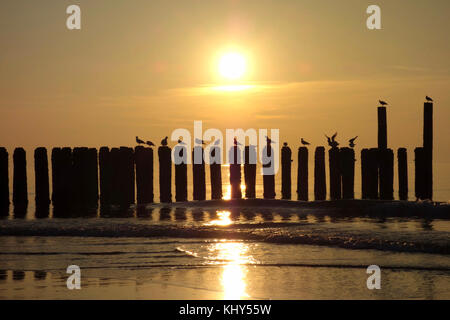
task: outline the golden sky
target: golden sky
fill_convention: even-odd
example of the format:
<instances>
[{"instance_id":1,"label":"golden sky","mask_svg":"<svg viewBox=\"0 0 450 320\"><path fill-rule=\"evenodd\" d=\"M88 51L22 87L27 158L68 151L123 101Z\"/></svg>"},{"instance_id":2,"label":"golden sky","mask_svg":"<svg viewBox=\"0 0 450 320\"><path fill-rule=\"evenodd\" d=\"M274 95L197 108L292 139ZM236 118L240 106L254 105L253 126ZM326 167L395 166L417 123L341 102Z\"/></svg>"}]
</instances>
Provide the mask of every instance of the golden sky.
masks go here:
<instances>
[{"instance_id":1,"label":"golden sky","mask_svg":"<svg viewBox=\"0 0 450 320\"><path fill-rule=\"evenodd\" d=\"M345 145L348 138L358 135L357 148L376 146L376 106L379 98L391 103L388 112L388 143L391 148L407 147L412 158L412 148L422 144L422 111L425 94L435 98L435 160L450 164L450 130L448 126L450 98L449 20L450 0L415 0L375 1L381 8L382 30L367 30L366 25L366 9L373 1L352 0L208 1L197 0L169 1L146 0L126 1L97 0L93 1L31 1L17 0L0 2L0 127L1 145L7 147L11 154L14 147L23 146L30 151L37 146L107 146L134 145L134 137L138 135L157 143L176 128L192 129L194 120L203 120L204 128L280 128L280 138L296 148L302 136L314 145L322 145L326 142L323 134L338 131L338 139ZM217 64L219 55L231 49L243 53L247 60L247 72L241 81L252 89L233 92L207 89L213 86L234 84L219 76ZM66 7L72 4L81 5L82 30L67 30L66 25Z\"/></svg>"}]
</instances>

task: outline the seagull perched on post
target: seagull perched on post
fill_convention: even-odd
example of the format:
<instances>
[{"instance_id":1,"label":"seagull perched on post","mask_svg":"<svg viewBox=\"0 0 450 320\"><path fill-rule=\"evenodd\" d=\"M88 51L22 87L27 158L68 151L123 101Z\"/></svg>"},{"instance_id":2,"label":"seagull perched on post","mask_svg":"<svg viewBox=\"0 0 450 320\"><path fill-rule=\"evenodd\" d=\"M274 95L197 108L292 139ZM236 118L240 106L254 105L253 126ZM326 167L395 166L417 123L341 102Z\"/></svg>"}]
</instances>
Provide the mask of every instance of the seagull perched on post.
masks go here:
<instances>
[{"instance_id":1,"label":"seagull perched on post","mask_svg":"<svg viewBox=\"0 0 450 320\"><path fill-rule=\"evenodd\" d=\"M155 144L154 143L150 141L146 141L146 144L151 147L151 146L155 146Z\"/></svg>"},{"instance_id":2,"label":"seagull perched on post","mask_svg":"<svg viewBox=\"0 0 450 320\"><path fill-rule=\"evenodd\" d=\"M327 139L329 146L331 146L333 148L337 147L339 144L335 139L337 135L337 131L331 138L329 137L325 134L325 136Z\"/></svg>"},{"instance_id":3,"label":"seagull perched on post","mask_svg":"<svg viewBox=\"0 0 450 320\"><path fill-rule=\"evenodd\" d=\"M349 140L349 146L352 148L356 147L355 146L354 141L359 137L357 136Z\"/></svg>"},{"instance_id":4,"label":"seagull perched on post","mask_svg":"<svg viewBox=\"0 0 450 320\"><path fill-rule=\"evenodd\" d=\"M309 145L311 144L302 138L301 139L301 143L304 145Z\"/></svg>"},{"instance_id":5,"label":"seagull perched on post","mask_svg":"<svg viewBox=\"0 0 450 320\"><path fill-rule=\"evenodd\" d=\"M234 145L238 146L242 145L242 144L238 142L236 137L234 137Z\"/></svg>"},{"instance_id":6,"label":"seagull perched on post","mask_svg":"<svg viewBox=\"0 0 450 320\"><path fill-rule=\"evenodd\" d=\"M383 106L388 105L388 103L384 101L380 100L379 99L379 103Z\"/></svg>"},{"instance_id":7,"label":"seagull perched on post","mask_svg":"<svg viewBox=\"0 0 450 320\"><path fill-rule=\"evenodd\" d=\"M181 136L177 141L178 144L182 145L186 145L186 144L181 138Z\"/></svg>"},{"instance_id":8,"label":"seagull perched on post","mask_svg":"<svg viewBox=\"0 0 450 320\"><path fill-rule=\"evenodd\" d=\"M431 97L427 96L426 97L426 101L433 102L433 99Z\"/></svg>"},{"instance_id":9,"label":"seagull perched on post","mask_svg":"<svg viewBox=\"0 0 450 320\"><path fill-rule=\"evenodd\" d=\"M146 143L142 140L137 137L139 136L136 136L136 143L139 144L144 144Z\"/></svg>"},{"instance_id":10,"label":"seagull perched on post","mask_svg":"<svg viewBox=\"0 0 450 320\"><path fill-rule=\"evenodd\" d=\"M161 145L163 146L167 146L168 144L168 140L167 142L168 138L167 135L165 138L161 140Z\"/></svg>"}]
</instances>

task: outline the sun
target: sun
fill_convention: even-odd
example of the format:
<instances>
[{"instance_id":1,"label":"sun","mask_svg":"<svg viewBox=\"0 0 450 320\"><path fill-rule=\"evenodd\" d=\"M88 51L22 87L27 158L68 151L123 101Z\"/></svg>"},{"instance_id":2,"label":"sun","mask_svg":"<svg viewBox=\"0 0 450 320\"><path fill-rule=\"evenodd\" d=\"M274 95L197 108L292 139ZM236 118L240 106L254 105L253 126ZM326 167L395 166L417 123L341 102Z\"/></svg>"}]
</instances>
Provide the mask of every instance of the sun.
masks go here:
<instances>
[{"instance_id":1,"label":"sun","mask_svg":"<svg viewBox=\"0 0 450 320\"><path fill-rule=\"evenodd\" d=\"M236 80L242 78L246 71L246 61L243 55L236 52L230 52L221 56L218 67L220 75L230 80Z\"/></svg>"}]
</instances>

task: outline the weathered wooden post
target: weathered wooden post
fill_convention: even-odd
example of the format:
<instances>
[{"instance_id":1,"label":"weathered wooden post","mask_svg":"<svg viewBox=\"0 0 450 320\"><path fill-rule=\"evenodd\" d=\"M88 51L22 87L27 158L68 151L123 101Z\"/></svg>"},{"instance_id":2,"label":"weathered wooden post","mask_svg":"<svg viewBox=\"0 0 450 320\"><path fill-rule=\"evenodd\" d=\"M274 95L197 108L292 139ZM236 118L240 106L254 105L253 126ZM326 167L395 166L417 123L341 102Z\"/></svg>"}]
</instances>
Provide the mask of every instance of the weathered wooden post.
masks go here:
<instances>
[{"instance_id":1,"label":"weathered wooden post","mask_svg":"<svg viewBox=\"0 0 450 320\"><path fill-rule=\"evenodd\" d=\"M85 172L87 164L87 152L88 148L84 147L74 147L72 156L73 160L73 181L72 204L73 206L82 207L86 204L86 200L85 196L86 192L85 176Z\"/></svg>"},{"instance_id":2,"label":"weathered wooden post","mask_svg":"<svg viewBox=\"0 0 450 320\"><path fill-rule=\"evenodd\" d=\"M354 183L355 161L355 156L354 149L346 147L340 149L340 155L339 155L341 163L342 181L342 199L354 199Z\"/></svg>"},{"instance_id":3,"label":"weathered wooden post","mask_svg":"<svg viewBox=\"0 0 450 320\"><path fill-rule=\"evenodd\" d=\"M287 146L287 143L284 143L284 147L283 145L281 152L282 166L282 191L281 189L282 195L282 199L291 199L291 169L292 157L292 153L291 149Z\"/></svg>"},{"instance_id":4,"label":"weathered wooden post","mask_svg":"<svg viewBox=\"0 0 450 320\"><path fill-rule=\"evenodd\" d=\"M362 149L361 152L361 195L362 199L370 199L369 192L369 149Z\"/></svg>"},{"instance_id":5,"label":"weathered wooden post","mask_svg":"<svg viewBox=\"0 0 450 320\"><path fill-rule=\"evenodd\" d=\"M339 148L335 147L329 149L329 160L330 182L330 199L335 200L341 199L341 176L339 152Z\"/></svg>"},{"instance_id":6,"label":"weathered wooden post","mask_svg":"<svg viewBox=\"0 0 450 320\"><path fill-rule=\"evenodd\" d=\"M8 212L10 202L9 199L9 176L8 153L6 148L2 147L0 149L0 214Z\"/></svg>"},{"instance_id":7,"label":"weathered wooden post","mask_svg":"<svg viewBox=\"0 0 450 320\"><path fill-rule=\"evenodd\" d=\"M27 206L28 202L27 183L26 158L26 151L22 148L17 148L14 150L13 159L14 166L13 171L13 202L14 206L22 207Z\"/></svg>"},{"instance_id":8,"label":"weathered wooden post","mask_svg":"<svg viewBox=\"0 0 450 320\"><path fill-rule=\"evenodd\" d=\"M153 180L153 149L140 146L135 148L135 160L137 199L137 203L140 204L152 203L154 201Z\"/></svg>"},{"instance_id":9,"label":"weathered wooden post","mask_svg":"<svg viewBox=\"0 0 450 320\"><path fill-rule=\"evenodd\" d=\"M370 148L368 151L367 173L368 183L368 199L377 199L379 198L378 194L379 190L378 185L379 187L379 148Z\"/></svg>"},{"instance_id":10,"label":"weathered wooden post","mask_svg":"<svg viewBox=\"0 0 450 320\"><path fill-rule=\"evenodd\" d=\"M135 203L135 179L134 156L134 152L132 148L128 147L120 147L119 152L120 152L121 164L122 164L121 169L123 173L122 178L123 176L123 187L124 201L121 203L126 206Z\"/></svg>"},{"instance_id":11,"label":"weathered wooden post","mask_svg":"<svg viewBox=\"0 0 450 320\"><path fill-rule=\"evenodd\" d=\"M187 174L187 160L188 152L187 148L182 145L178 145L174 147L174 154L175 176L175 201L180 202L187 201L187 179L188 181Z\"/></svg>"},{"instance_id":12,"label":"weathered wooden post","mask_svg":"<svg viewBox=\"0 0 450 320\"><path fill-rule=\"evenodd\" d=\"M111 184L111 204L116 205L121 205L123 201L123 193L121 189L122 181L123 170L121 169L120 152L119 148L114 147L110 150L109 159L111 164L112 176L111 174L112 179Z\"/></svg>"},{"instance_id":13,"label":"weathered wooden post","mask_svg":"<svg viewBox=\"0 0 450 320\"><path fill-rule=\"evenodd\" d=\"M36 207L48 207L50 203L49 184L49 180L48 161L47 152L46 148L41 147L34 150L34 156L35 178L35 197Z\"/></svg>"},{"instance_id":14,"label":"weathered wooden post","mask_svg":"<svg viewBox=\"0 0 450 320\"><path fill-rule=\"evenodd\" d=\"M100 182L100 202L102 206L106 206L111 204L112 200L113 176L114 173L112 164L111 155L108 147L105 146L100 148L99 153L99 160Z\"/></svg>"},{"instance_id":15,"label":"weathered wooden post","mask_svg":"<svg viewBox=\"0 0 450 320\"><path fill-rule=\"evenodd\" d=\"M242 198L241 183L241 154L239 146L233 146L230 150L230 175L231 195L231 199L238 199Z\"/></svg>"},{"instance_id":16,"label":"weathered wooden post","mask_svg":"<svg viewBox=\"0 0 450 320\"><path fill-rule=\"evenodd\" d=\"M423 147L425 159L425 165L424 174L425 176L424 181L424 193L423 198L432 200L433 196L433 102L424 102L424 112L423 135Z\"/></svg>"},{"instance_id":17,"label":"weathered wooden post","mask_svg":"<svg viewBox=\"0 0 450 320\"><path fill-rule=\"evenodd\" d=\"M167 146L161 146L158 148L159 166L159 173L160 195L160 202L167 203L172 202L171 183L172 174L171 161L171 148Z\"/></svg>"},{"instance_id":18,"label":"weathered wooden post","mask_svg":"<svg viewBox=\"0 0 450 320\"><path fill-rule=\"evenodd\" d=\"M425 193L426 195L425 182L426 184L425 177L425 173L424 175L426 164L426 157L425 152L423 147L418 147L414 149L415 155L415 195L416 199L424 200L425 199L426 199Z\"/></svg>"},{"instance_id":19,"label":"weathered wooden post","mask_svg":"<svg viewBox=\"0 0 450 320\"><path fill-rule=\"evenodd\" d=\"M308 201L308 192L309 194L308 187L308 151L307 147L299 147L298 152L298 167L297 184L297 188L298 200Z\"/></svg>"},{"instance_id":20,"label":"weathered wooden post","mask_svg":"<svg viewBox=\"0 0 450 320\"><path fill-rule=\"evenodd\" d=\"M249 199L256 198L256 177L257 161L257 157L256 146L252 145L248 145L250 146L245 146L245 156L244 167L245 191L245 197Z\"/></svg>"},{"instance_id":21,"label":"weathered wooden post","mask_svg":"<svg viewBox=\"0 0 450 320\"><path fill-rule=\"evenodd\" d=\"M221 163L221 158L222 160L221 149L218 147L214 147L214 146L210 148L210 162L209 160L210 166L210 170L211 192L211 199L222 199L222 186Z\"/></svg>"},{"instance_id":22,"label":"weathered wooden post","mask_svg":"<svg viewBox=\"0 0 450 320\"><path fill-rule=\"evenodd\" d=\"M408 171L407 156L407 152L406 148L399 148L397 153L398 163L398 175L399 195L399 199L402 200L407 200L408 198Z\"/></svg>"},{"instance_id":23,"label":"weathered wooden post","mask_svg":"<svg viewBox=\"0 0 450 320\"><path fill-rule=\"evenodd\" d=\"M379 106L378 109L378 148L381 149L386 149L387 147L387 124L386 107L382 106Z\"/></svg>"},{"instance_id":24,"label":"weathered wooden post","mask_svg":"<svg viewBox=\"0 0 450 320\"><path fill-rule=\"evenodd\" d=\"M87 154L87 190L88 192L87 196L87 200L89 207L98 207L99 193L98 188L99 190L98 166L98 154L96 148L89 148Z\"/></svg>"},{"instance_id":25,"label":"weathered wooden post","mask_svg":"<svg viewBox=\"0 0 450 320\"><path fill-rule=\"evenodd\" d=\"M393 200L393 177L394 155L392 149L379 149L379 177L380 175L379 186L380 190L379 195L381 200Z\"/></svg>"},{"instance_id":26,"label":"weathered wooden post","mask_svg":"<svg viewBox=\"0 0 450 320\"><path fill-rule=\"evenodd\" d=\"M52 198L53 206L56 208L66 208L70 206L72 196L73 184L73 177L72 154L72 150L68 146L63 148L53 148L52 151ZM67 210L65 210L60 212L67 214Z\"/></svg>"},{"instance_id":27,"label":"weathered wooden post","mask_svg":"<svg viewBox=\"0 0 450 320\"><path fill-rule=\"evenodd\" d=\"M270 140L268 140L266 147L263 148L263 162L262 166L263 174L263 190L264 188L263 195L264 199L274 199L276 195L275 190L275 165L274 152L271 146Z\"/></svg>"},{"instance_id":28,"label":"weathered wooden post","mask_svg":"<svg viewBox=\"0 0 450 320\"><path fill-rule=\"evenodd\" d=\"M318 147L316 147L315 154L314 180L314 190L315 200L326 200L326 180L325 157L325 149L322 145Z\"/></svg>"},{"instance_id":29,"label":"weathered wooden post","mask_svg":"<svg viewBox=\"0 0 450 320\"><path fill-rule=\"evenodd\" d=\"M199 146L195 146L192 153L193 165L193 200L205 200L206 198L205 166L204 155L204 151L203 147Z\"/></svg>"}]
</instances>

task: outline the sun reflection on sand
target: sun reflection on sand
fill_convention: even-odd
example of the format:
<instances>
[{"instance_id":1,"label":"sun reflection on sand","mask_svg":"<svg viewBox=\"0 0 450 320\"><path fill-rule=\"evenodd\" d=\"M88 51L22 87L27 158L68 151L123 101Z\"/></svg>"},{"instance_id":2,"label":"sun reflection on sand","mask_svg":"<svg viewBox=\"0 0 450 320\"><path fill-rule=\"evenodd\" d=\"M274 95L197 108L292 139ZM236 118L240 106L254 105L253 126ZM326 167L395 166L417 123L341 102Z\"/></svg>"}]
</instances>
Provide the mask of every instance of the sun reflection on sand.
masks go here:
<instances>
[{"instance_id":1,"label":"sun reflection on sand","mask_svg":"<svg viewBox=\"0 0 450 320\"><path fill-rule=\"evenodd\" d=\"M223 299L242 299L249 298L249 296L246 292L247 280L247 266L242 264L254 263L253 257L248 254L249 249L247 244L227 241L221 241L214 244L208 249L219 263L226 262L224 266L221 278L221 282L224 293Z\"/></svg>"},{"instance_id":2,"label":"sun reflection on sand","mask_svg":"<svg viewBox=\"0 0 450 320\"><path fill-rule=\"evenodd\" d=\"M222 211L217 211L217 213L218 219L213 220L205 224L206 225L211 225L226 226L232 224L232 221L230 217L231 213L232 212L224 210Z\"/></svg>"}]
</instances>

